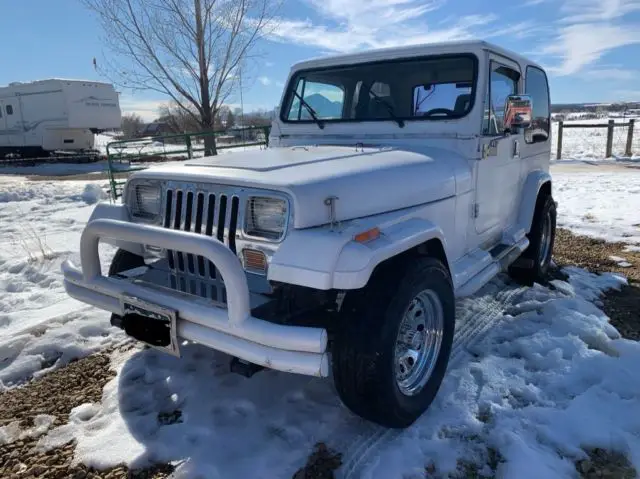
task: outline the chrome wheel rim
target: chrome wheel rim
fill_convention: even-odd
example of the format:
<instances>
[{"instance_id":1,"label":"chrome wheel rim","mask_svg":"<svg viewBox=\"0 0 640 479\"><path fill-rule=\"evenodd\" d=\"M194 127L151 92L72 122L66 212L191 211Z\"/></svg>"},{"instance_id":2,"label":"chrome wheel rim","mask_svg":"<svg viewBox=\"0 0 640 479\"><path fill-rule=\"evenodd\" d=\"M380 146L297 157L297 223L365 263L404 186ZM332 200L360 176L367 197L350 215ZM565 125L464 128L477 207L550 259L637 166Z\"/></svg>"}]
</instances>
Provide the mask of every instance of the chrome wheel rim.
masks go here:
<instances>
[{"instance_id":1,"label":"chrome wheel rim","mask_svg":"<svg viewBox=\"0 0 640 479\"><path fill-rule=\"evenodd\" d=\"M432 374L441 349L444 324L444 313L441 301L435 292L431 290L423 290L409 304L404 314L397 336L394 353L396 382L399 389L405 396L414 396L422 390Z\"/></svg>"},{"instance_id":2,"label":"chrome wheel rim","mask_svg":"<svg viewBox=\"0 0 640 479\"><path fill-rule=\"evenodd\" d=\"M543 222L542 234L541 239L541 245L539 255L539 263L540 267L544 267L549 259L549 255L551 247L551 216L548 211Z\"/></svg>"}]
</instances>

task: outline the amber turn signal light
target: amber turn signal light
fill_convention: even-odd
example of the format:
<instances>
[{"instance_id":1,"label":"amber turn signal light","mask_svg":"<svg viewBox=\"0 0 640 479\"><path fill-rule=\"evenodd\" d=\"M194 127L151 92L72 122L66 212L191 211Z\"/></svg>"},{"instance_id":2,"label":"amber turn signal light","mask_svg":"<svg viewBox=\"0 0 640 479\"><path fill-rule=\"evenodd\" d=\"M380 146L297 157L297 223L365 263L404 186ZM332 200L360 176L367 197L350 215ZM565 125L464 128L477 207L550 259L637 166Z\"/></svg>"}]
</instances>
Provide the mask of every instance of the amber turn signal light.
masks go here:
<instances>
[{"instance_id":1,"label":"amber turn signal light","mask_svg":"<svg viewBox=\"0 0 640 479\"><path fill-rule=\"evenodd\" d=\"M354 240L360 243L365 243L379 238L381 233L378 227L373 228L355 235Z\"/></svg>"},{"instance_id":2,"label":"amber turn signal light","mask_svg":"<svg viewBox=\"0 0 640 479\"><path fill-rule=\"evenodd\" d=\"M250 249L243 249L243 257L245 269L253 271L259 273L265 273L267 269L267 260L265 254L261 251Z\"/></svg>"}]
</instances>

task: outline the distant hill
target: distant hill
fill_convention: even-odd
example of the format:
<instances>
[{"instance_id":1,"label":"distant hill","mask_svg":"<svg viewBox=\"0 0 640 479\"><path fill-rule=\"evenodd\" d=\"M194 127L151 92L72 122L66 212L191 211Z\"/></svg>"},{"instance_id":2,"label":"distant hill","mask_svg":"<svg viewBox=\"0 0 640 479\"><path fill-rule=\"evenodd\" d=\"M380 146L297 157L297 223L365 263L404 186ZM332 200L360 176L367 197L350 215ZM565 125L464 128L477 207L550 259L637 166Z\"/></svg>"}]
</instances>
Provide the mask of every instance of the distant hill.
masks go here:
<instances>
[{"instance_id":1,"label":"distant hill","mask_svg":"<svg viewBox=\"0 0 640 479\"><path fill-rule=\"evenodd\" d=\"M632 109L635 110L640 109L640 102L623 102L619 103L584 103L562 104L552 104L551 109L552 113L571 112L591 112L604 111L619 112Z\"/></svg>"}]
</instances>

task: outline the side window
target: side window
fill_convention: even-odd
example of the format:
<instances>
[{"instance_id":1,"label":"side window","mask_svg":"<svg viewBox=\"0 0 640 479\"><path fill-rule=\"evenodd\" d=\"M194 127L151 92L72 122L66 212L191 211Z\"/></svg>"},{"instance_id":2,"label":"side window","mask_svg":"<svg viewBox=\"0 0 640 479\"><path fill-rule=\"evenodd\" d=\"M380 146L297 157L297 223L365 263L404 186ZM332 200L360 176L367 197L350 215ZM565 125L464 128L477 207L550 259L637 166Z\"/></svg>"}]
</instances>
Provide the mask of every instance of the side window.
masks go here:
<instances>
[{"instance_id":1,"label":"side window","mask_svg":"<svg viewBox=\"0 0 640 479\"><path fill-rule=\"evenodd\" d=\"M317 117L321 119L332 119L341 118L344 102L344 90L336 84L308 81L301 77L295 90L316 113ZM300 102L298 97L294 95L292 101L288 114L288 120L311 120L312 118L308 110Z\"/></svg>"},{"instance_id":2,"label":"side window","mask_svg":"<svg viewBox=\"0 0 640 479\"><path fill-rule=\"evenodd\" d=\"M504 107L508 96L517 93L518 85L518 81L520 76L519 72L507 67L491 61L491 66L488 90L486 94L485 109L483 123L483 135L497 135L503 130L504 120Z\"/></svg>"},{"instance_id":3,"label":"side window","mask_svg":"<svg viewBox=\"0 0 640 479\"><path fill-rule=\"evenodd\" d=\"M6 105L6 111L7 115L12 115L13 113L13 109L12 105Z\"/></svg>"},{"instance_id":4,"label":"side window","mask_svg":"<svg viewBox=\"0 0 640 479\"><path fill-rule=\"evenodd\" d=\"M525 93L531 96L533 109L532 120L531 127L525 131L525 143L531 143L544 142L549 140L550 132L550 119L549 92L546 74L538 68L534 67L527 67Z\"/></svg>"}]
</instances>

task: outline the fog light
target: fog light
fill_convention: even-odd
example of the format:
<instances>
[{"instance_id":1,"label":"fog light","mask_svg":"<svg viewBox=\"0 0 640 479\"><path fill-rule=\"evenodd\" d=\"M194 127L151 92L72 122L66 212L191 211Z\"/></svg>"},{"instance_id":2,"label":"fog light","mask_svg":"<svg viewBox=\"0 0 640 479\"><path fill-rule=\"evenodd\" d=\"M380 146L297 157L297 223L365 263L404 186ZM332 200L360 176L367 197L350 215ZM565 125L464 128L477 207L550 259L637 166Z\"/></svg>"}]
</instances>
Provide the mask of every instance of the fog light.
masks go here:
<instances>
[{"instance_id":1,"label":"fog light","mask_svg":"<svg viewBox=\"0 0 640 479\"><path fill-rule=\"evenodd\" d=\"M243 249L243 260L244 266L247 271L256 273L261 274L265 274L267 269L267 259L264 253L261 251L250 249Z\"/></svg>"}]
</instances>

